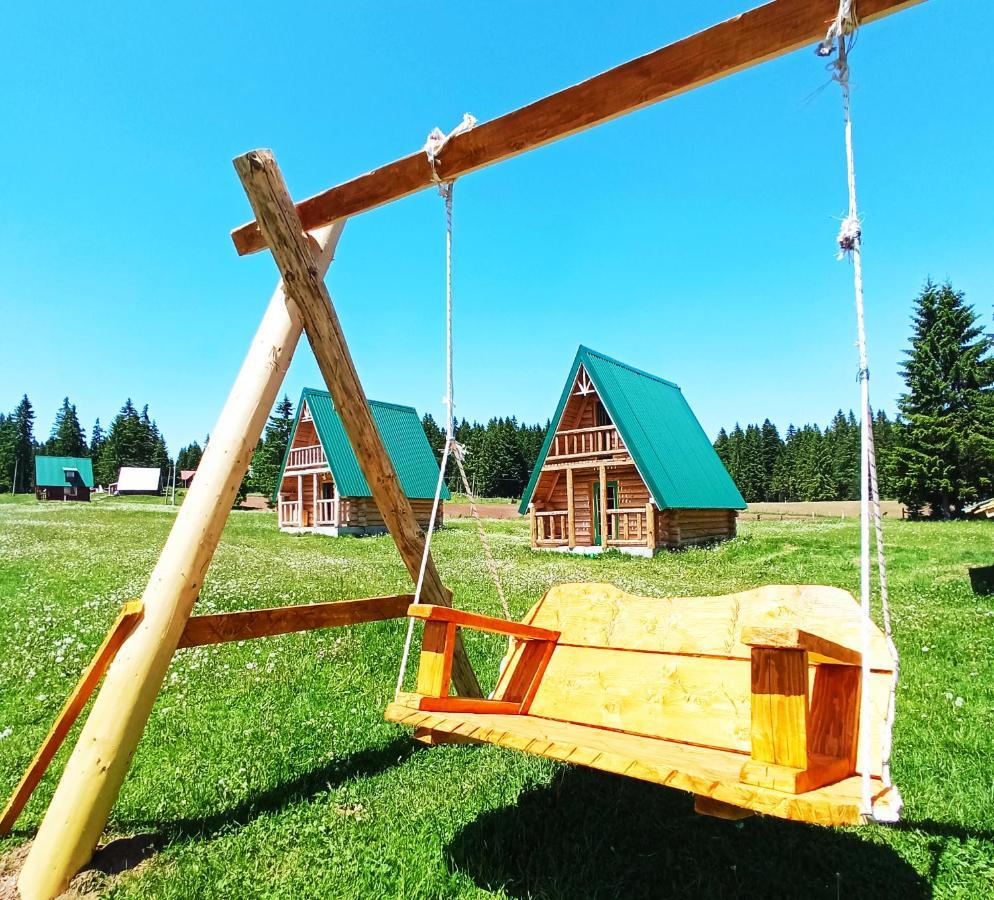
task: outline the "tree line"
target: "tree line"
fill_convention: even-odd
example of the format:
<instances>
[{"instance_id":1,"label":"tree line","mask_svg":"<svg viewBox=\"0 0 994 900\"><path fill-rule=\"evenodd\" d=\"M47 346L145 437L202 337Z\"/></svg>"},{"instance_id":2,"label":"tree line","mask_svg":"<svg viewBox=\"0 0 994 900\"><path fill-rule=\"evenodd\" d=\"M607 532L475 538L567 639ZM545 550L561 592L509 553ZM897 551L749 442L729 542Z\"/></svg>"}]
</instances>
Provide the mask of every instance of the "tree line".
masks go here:
<instances>
[{"instance_id":1,"label":"tree line","mask_svg":"<svg viewBox=\"0 0 994 900\"><path fill-rule=\"evenodd\" d=\"M880 496L901 500L912 514L944 518L960 515L968 504L994 496L994 338L984 331L977 313L949 283L937 284L928 279L914 303L910 344L900 369L907 389L899 398L897 420L878 410L873 419ZM860 447L859 426L851 410L846 416L840 411L824 430L815 425L790 426L783 440L770 420L719 432L714 446L747 501L800 501L857 499L859 495Z\"/></svg>"},{"instance_id":2,"label":"tree line","mask_svg":"<svg viewBox=\"0 0 994 900\"><path fill-rule=\"evenodd\" d=\"M36 440L34 429L37 415L26 393L11 414L0 414L0 491L29 492L34 489L34 455L87 457L92 460L95 483L106 485L116 481L121 466L158 467L164 479L171 462L165 440L145 404L139 412L129 397L105 431L97 417L88 438L80 422L75 405L66 397L57 411L48 439Z\"/></svg>"}]
</instances>

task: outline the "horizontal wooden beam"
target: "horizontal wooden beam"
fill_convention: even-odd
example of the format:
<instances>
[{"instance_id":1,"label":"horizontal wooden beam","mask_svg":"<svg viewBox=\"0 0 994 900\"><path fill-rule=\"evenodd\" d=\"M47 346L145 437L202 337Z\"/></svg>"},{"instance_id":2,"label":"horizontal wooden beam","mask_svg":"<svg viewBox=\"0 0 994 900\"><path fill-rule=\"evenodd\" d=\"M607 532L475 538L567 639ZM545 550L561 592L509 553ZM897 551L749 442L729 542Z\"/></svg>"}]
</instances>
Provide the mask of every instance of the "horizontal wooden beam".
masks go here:
<instances>
[{"instance_id":1,"label":"horizontal wooden beam","mask_svg":"<svg viewBox=\"0 0 994 900\"><path fill-rule=\"evenodd\" d=\"M289 633L406 617L408 608L415 598L410 594L236 612L190 617L177 647L183 648L272 636Z\"/></svg>"},{"instance_id":2,"label":"horizontal wooden beam","mask_svg":"<svg viewBox=\"0 0 994 900\"><path fill-rule=\"evenodd\" d=\"M635 465L634 459L630 456L626 457L557 463L547 463L542 466L541 472L557 472L564 471L568 469L579 469L592 468L599 469L602 465L607 468L611 468Z\"/></svg>"},{"instance_id":3,"label":"horizontal wooden beam","mask_svg":"<svg viewBox=\"0 0 994 900\"><path fill-rule=\"evenodd\" d=\"M821 40L838 10L838 0L771 0L773 1L480 125L449 140L436 161L438 178L450 180L595 126ZM378 207L434 185L434 174L424 152L419 151L297 203L297 210L305 231ZM856 11L863 24L913 5L923 0L857 0ZM231 235L239 256L259 251L267 245L255 221L236 228Z\"/></svg>"},{"instance_id":4,"label":"horizontal wooden beam","mask_svg":"<svg viewBox=\"0 0 994 900\"><path fill-rule=\"evenodd\" d=\"M560 638L560 632L456 609L447 607L424 604L414 604L406 611L409 616L422 619L428 622L444 622L497 634L506 634L523 640L556 641Z\"/></svg>"},{"instance_id":5,"label":"horizontal wooden beam","mask_svg":"<svg viewBox=\"0 0 994 900\"><path fill-rule=\"evenodd\" d=\"M768 625L742 627L741 638L742 643L755 648L794 650L807 651L812 661L853 666L860 666L862 659L861 652L793 626Z\"/></svg>"}]
</instances>

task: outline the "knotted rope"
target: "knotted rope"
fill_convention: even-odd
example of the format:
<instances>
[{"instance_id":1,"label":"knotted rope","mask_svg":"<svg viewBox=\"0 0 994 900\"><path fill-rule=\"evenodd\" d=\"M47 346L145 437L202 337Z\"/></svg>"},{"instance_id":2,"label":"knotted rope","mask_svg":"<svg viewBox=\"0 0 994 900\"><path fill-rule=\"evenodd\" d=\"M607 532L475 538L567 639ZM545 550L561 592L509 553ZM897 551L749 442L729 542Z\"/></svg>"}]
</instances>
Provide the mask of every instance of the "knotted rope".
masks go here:
<instances>
[{"instance_id":1,"label":"knotted rope","mask_svg":"<svg viewBox=\"0 0 994 900\"><path fill-rule=\"evenodd\" d=\"M837 49L837 56L832 64L833 78L840 85L843 101L848 193L848 211L841 224L837 238L839 259L849 259L853 264L861 399L860 536L861 540L860 593L863 616L862 641L862 685L860 712L860 734L869 737L872 727L872 709L869 692L871 637L870 518L872 512L875 533L877 562L884 630L893 670L882 742L882 783L896 792L891 780L890 765L899 659L892 635L873 431L873 416L869 393L869 371L865 326L861 247L862 236L857 201L853 144L848 54L857 25L851 0L840 0L839 11L817 51L820 56L828 56ZM886 819L873 808L869 739L860 741L861 799L863 816L881 821ZM900 809L901 802L898 794L893 818Z\"/></svg>"},{"instance_id":2,"label":"knotted rope","mask_svg":"<svg viewBox=\"0 0 994 900\"><path fill-rule=\"evenodd\" d=\"M464 467L465 448L455 440L455 412L454 401L452 312L453 308L452 265L453 206L453 181L442 182L437 167L439 155L449 139L471 129L477 121L468 112L460 124L446 136L438 127L431 131L423 148L431 166L433 178L444 201L446 230L445 258L446 263L446 394L443 401L446 409L445 440L424 549L421 560L414 598L415 605L420 603L425 573L438 514L449 457L455 460L465 491L470 500L471 513L476 522L488 569L493 579L506 619L511 619L510 609L503 588L498 568L480 519L476 503ZM414 619L409 620L395 693L400 693L406 673L413 636Z\"/></svg>"}]
</instances>

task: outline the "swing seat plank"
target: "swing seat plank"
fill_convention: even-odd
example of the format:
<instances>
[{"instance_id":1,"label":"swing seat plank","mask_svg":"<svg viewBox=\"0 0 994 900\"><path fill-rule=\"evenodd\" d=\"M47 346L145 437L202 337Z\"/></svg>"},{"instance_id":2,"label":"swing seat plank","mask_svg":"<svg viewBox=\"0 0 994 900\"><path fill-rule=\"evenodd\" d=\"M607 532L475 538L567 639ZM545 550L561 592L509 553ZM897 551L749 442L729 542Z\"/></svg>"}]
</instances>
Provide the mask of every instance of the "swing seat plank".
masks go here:
<instances>
[{"instance_id":1,"label":"swing seat plank","mask_svg":"<svg viewBox=\"0 0 994 900\"><path fill-rule=\"evenodd\" d=\"M825 825L859 824L862 820L859 741L866 741L876 811L892 814L899 796L881 783L880 739L885 725L891 662L884 636L873 626L869 646L870 679L867 687L871 713L867 734L859 734L862 611L846 591L819 586L770 586L727 596L659 599L630 595L608 584L578 584L553 587L518 625L472 616L464 624L513 635L493 698L465 704L450 697L444 662L454 643L457 624L450 610L412 609L426 623L425 646L417 692L399 695L386 711L386 719L406 725L434 743L456 740L494 744L687 790L696 795L698 810L730 816L737 809Z\"/></svg>"}]
</instances>

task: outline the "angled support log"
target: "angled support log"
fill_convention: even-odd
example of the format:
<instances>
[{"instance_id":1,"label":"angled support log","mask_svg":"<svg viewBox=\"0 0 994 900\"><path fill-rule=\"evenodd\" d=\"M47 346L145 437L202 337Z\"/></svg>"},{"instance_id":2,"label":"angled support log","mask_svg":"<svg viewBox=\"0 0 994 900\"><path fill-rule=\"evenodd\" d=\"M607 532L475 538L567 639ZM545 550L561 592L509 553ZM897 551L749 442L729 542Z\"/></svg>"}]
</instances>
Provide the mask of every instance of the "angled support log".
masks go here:
<instances>
[{"instance_id":1,"label":"angled support log","mask_svg":"<svg viewBox=\"0 0 994 900\"><path fill-rule=\"evenodd\" d=\"M212 558L237 491L273 405L302 332L302 321L292 304L288 304L281 283L273 295L220 416L193 483L180 509L143 595L144 617L129 635L110 666L18 879L18 887L24 900L46 900L64 891L70 880L91 858L130 764ZM318 273L327 270L345 222L340 222L313 235L313 266Z\"/></svg>"},{"instance_id":2,"label":"angled support log","mask_svg":"<svg viewBox=\"0 0 994 900\"><path fill-rule=\"evenodd\" d=\"M313 261L299 217L271 150L256 150L235 159L234 164L289 294L303 318L306 333L335 406L370 490L413 581L417 583L426 540L386 451L372 415L323 276ZM460 639L457 639L452 670L452 683L460 695L475 697L483 695ZM451 606L451 599L429 554L423 575L422 598L426 603Z\"/></svg>"}]
</instances>

